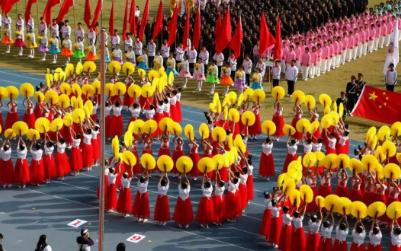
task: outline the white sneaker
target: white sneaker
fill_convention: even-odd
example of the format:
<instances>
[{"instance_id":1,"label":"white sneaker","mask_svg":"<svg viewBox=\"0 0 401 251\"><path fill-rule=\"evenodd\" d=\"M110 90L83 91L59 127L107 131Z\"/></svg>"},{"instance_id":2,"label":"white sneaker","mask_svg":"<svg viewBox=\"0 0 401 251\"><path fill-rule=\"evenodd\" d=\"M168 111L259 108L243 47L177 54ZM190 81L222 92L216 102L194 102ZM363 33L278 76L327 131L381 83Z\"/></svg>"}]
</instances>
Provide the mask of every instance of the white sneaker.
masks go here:
<instances>
[{"instance_id":1,"label":"white sneaker","mask_svg":"<svg viewBox=\"0 0 401 251\"><path fill-rule=\"evenodd\" d=\"M42 58L41 61L46 61L46 59L44 58Z\"/></svg>"}]
</instances>

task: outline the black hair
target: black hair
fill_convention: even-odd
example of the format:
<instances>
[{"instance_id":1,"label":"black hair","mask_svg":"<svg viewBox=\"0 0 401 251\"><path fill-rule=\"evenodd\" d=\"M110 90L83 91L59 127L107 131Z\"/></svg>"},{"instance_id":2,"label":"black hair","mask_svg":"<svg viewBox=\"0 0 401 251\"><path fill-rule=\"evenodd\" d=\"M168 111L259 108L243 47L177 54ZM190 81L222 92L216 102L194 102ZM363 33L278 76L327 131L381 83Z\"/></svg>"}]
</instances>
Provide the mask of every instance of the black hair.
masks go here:
<instances>
[{"instance_id":1,"label":"black hair","mask_svg":"<svg viewBox=\"0 0 401 251\"><path fill-rule=\"evenodd\" d=\"M331 226L331 222L328 220L327 220L323 222L323 227L327 228Z\"/></svg>"},{"instance_id":2,"label":"black hair","mask_svg":"<svg viewBox=\"0 0 401 251\"><path fill-rule=\"evenodd\" d=\"M398 227L394 227L393 232L394 235L400 235L401 233L401 228L397 226Z\"/></svg>"},{"instance_id":3,"label":"black hair","mask_svg":"<svg viewBox=\"0 0 401 251\"><path fill-rule=\"evenodd\" d=\"M219 187L224 187L225 186L225 182L221 180L217 183Z\"/></svg>"},{"instance_id":4,"label":"black hair","mask_svg":"<svg viewBox=\"0 0 401 251\"><path fill-rule=\"evenodd\" d=\"M235 177L239 178L240 176L240 172L236 171L235 170L234 175Z\"/></svg>"},{"instance_id":5,"label":"black hair","mask_svg":"<svg viewBox=\"0 0 401 251\"><path fill-rule=\"evenodd\" d=\"M375 228L374 226L372 230L373 234L377 235L380 231L380 228L377 226L375 226Z\"/></svg>"},{"instance_id":6,"label":"black hair","mask_svg":"<svg viewBox=\"0 0 401 251\"><path fill-rule=\"evenodd\" d=\"M274 199L271 201L272 205L272 206L276 206L277 205L277 201Z\"/></svg>"},{"instance_id":7,"label":"black hair","mask_svg":"<svg viewBox=\"0 0 401 251\"><path fill-rule=\"evenodd\" d=\"M283 213L288 213L289 209L287 206L283 206L282 209Z\"/></svg>"},{"instance_id":8,"label":"black hair","mask_svg":"<svg viewBox=\"0 0 401 251\"><path fill-rule=\"evenodd\" d=\"M65 142L64 138L59 138L59 142L60 144L64 144Z\"/></svg>"},{"instance_id":9,"label":"black hair","mask_svg":"<svg viewBox=\"0 0 401 251\"><path fill-rule=\"evenodd\" d=\"M7 144L6 143L3 147L3 150L6 151L10 149L10 146Z\"/></svg>"},{"instance_id":10,"label":"black hair","mask_svg":"<svg viewBox=\"0 0 401 251\"><path fill-rule=\"evenodd\" d=\"M37 142L34 146L35 149L37 150L41 149L42 145L41 143Z\"/></svg>"},{"instance_id":11,"label":"black hair","mask_svg":"<svg viewBox=\"0 0 401 251\"><path fill-rule=\"evenodd\" d=\"M116 107L119 107L120 105L119 101L118 103L117 101L115 104Z\"/></svg>"},{"instance_id":12,"label":"black hair","mask_svg":"<svg viewBox=\"0 0 401 251\"><path fill-rule=\"evenodd\" d=\"M344 131L344 136L348 136L349 135L349 131Z\"/></svg>"},{"instance_id":13,"label":"black hair","mask_svg":"<svg viewBox=\"0 0 401 251\"><path fill-rule=\"evenodd\" d=\"M134 103L133 105L133 109L134 107L135 109L139 107L139 104L138 103Z\"/></svg>"},{"instance_id":14,"label":"black hair","mask_svg":"<svg viewBox=\"0 0 401 251\"><path fill-rule=\"evenodd\" d=\"M39 239L37 243L35 251L42 251L47 245L47 236L45 235L40 235Z\"/></svg>"},{"instance_id":15,"label":"black hair","mask_svg":"<svg viewBox=\"0 0 401 251\"><path fill-rule=\"evenodd\" d=\"M166 98L162 101L166 104L168 104L168 99Z\"/></svg>"},{"instance_id":16,"label":"black hair","mask_svg":"<svg viewBox=\"0 0 401 251\"><path fill-rule=\"evenodd\" d=\"M248 158L248 164L251 165L252 165L252 160L253 156L251 155L249 155Z\"/></svg>"},{"instance_id":17,"label":"black hair","mask_svg":"<svg viewBox=\"0 0 401 251\"><path fill-rule=\"evenodd\" d=\"M141 176L139 180L140 183L145 183L147 179L146 178L145 176Z\"/></svg>"},{"instance_id":18,"label":"black hair","mask_svg":"<svg viewBox=\"0 0 401 251\"><path fill-rule=\"evenodd\" d=\"M129 176L128 172L124 172L123 174L123 178L128 178Z\"/></svg>"},{"instance_id":19,"label":"black hair","mask_svg":"<svg viewBox=\"0 0 401 251\"><path fill-rule=\"evenodd\" d=\"M239 180L237 179L239 178L233 178L232 181L233 184L237 184Z\"/></svg>"},{"instance_id":20,"label":"black hair","mask_svg":"<svg viewBox=\"0 0 401 251\"><path fill-rule=\"evenodd\" d=\"M358 234L362 233L364 229L363 228L361 224L358 224L355 229L355 230Z\"/></svg>"},{"instance_id":21,"label":"black hair","mask_svg":"<svg viewBox=\"0 0 401 251\"><path fill-rule=\"evenodd\" d=\"M80 134L76 134L75 137L75 139L81 139L81 135Z\"/></svg>"},{"instance_id":22,"label":"black hair","mask_svg":"<svg viewBox=\"0 0 401 251\"><path fill-rule=\"evenodd\" d=\"M343 231L345 231L347 229L347 225L343 222L341 222L339 226L339 229Z\"/></svg>"},{"instance_id":23,"label":"black hair","mask_svg":"<svg viewBox=\"0 0 401 251\"><path fill-rule=\"evenodd\" d=\"M181 183L181 187L182 189L186 189L188 187L188 183L186 181L182 181Z\"/></svg>"},{"instance_id":24,"label":"black hair","mask_svg":"<svg viewBox=\"0 0 401 251\"><path fill-rule=\"evenodd\" d=\"M264 192L264 198L266 199L270 199L271 198L271 194L268 192Z\"/></svg>"},{"instance_id":25,"label":"black hair","mask_svg":"<svg viewBox=\"0 0 401 251\"><path fill-rule=\"evenodd\" d=\"M293 215L295 218L299 218L300 216L300 212L296 211L295 211Z\"/></svg>"},{"instance_id":26,"label":"black hair","mask_svg":"<svg viewBox=\"0 0 401 251\"><path fill-rule=\"evenodd\" d=\"M266 143L269 144L271 144L272 140L268 137L266 139Z\"/></svg>"},{"instance_id":27,"label":"black hair","mask_svg":"<svg viewBox=\"0 0 401 251\"><path fill-rule=\"evenodd\" d=\"M91 129L87 129L86 132L86 134L91 134L92 130Z\"/></svg>"},{"instance_id":28,"label":"black hair","mask_svg":"<svg viewBox=\"0 0 401 251\"><path fill-rule=\"evenodd\" d=\"M46 144L46 147L49 148L53 147L55 145L50 141L49 140Z\"/></svg>"},{"instance_id":29,"label":"black hair","mask_svg":"<svg viewBox=\"0 0 401 251\"><path fill-rule=\"evenodd\" d=\"M248 173L248 168L247 167L243 167L242 170L242 171L244 174Z\"/></svg>"},{"instance_id":30,"label":"black hair","mask_svg":"<svg viewBox=\"0 0 401 251\"><path fill-rule=\"evenodd\" d=\"M163 105L163 101L159 101L158 104L160 106L162 106Z\"/></svg>"},{"instance_id":31,"label":"black hair","mask_svg":"<svg viewBox=\"0 0 401 251\"><path fill-rule=\"evenodd\" d=\"M318 218L316 214L313 214L310 219L312 223L313 221L314 223L318 221Z\"/></svg>"},{"instance_id":32,"label":"black hair","mask_svg":"<svg viewBox=\"0 0 401 251\"><path fill-rule=\"evenodd\" d=\"M290 142L290 145L295 145L296 144L296 140L292 139Z\"/></svg>"},{"instance_id":33,"label":"black hair","mask_svg":"<svg viewBox=\"0 0 401 251\"><path fill-rule=\"evenodd\" d=\"M320 138L318 138L317 141L318 143L322 143L322 139Z\"/></svg>"},{"instance_id":34,"label":"black hair","mask_svg":"<svg viewBox=\"0 0 401 251\"><path fill-rule=\"evenodd\" d=\"M168 185L168 181L166 177L163 177L160 182L161 186L167 186Z\"/></svg>"},{"instance_id":35,"label":"black hair","mask_svg":"<svg viewBox=\"0 0 401 251\"><path fill-rule=\"evenodd\" d=\"M100 128L97 124L94 128L94 131L99 131Z\"/></svg>"},{"instance_id":36,"label":"black hair","mask_svg":"<svg viewBox=\"0 0 401 251\"><path fill-rule=\"evenodd\" d=\"M153 104L152 104L148 107L152 110L155 108Z\"/></svg>"},{"instance_id":37,"label":"black hair","mask_svg":"<svg viewBox=\"0 0 401 251\"><path fill-rule=\"evenodd\" d=\"M204 182L204 188L210 188L211 187L211 183L209 181L205 181L207 182Z\"/></svg>"},{"instance_id":38,"label":"black hair","mask_svg":"<svg viewBox=\"0 0 401 251\"><path fill-rule=\"evenodd\" d=\"M311 144L312 142L312 141L309 137L306 141L307 144Z\"/></svg>"},{"instance_id":39,"label":"black hair","mask_svg":"<svg viewBox=\"0 0 401 251\"><path fill-rule=\"evenodd\" d=\"M126 250L126 246L125 243L121 242L116 246L116 251L125 251Z\"/></svg>"},{"instance_id":40,"label":"black hair","mask_svg":"<svg viewBox=\"0 0 401 251\"><path fill-rule=\"evenodd\" d=\"M113 167L109 167L109 169L108 167L109 173L114 173L114 168Z\"/></svg>"},{"instance_id":41,"label":"black hair","mask_svg":"<svg viewBox=\"0 0 401 251\"><path fill-rule=\"evenodd\" d=\"M24 144L20 144L19 146L19 150L22 151L26 149L25 145Z\"/></svg>"}]
</instances>

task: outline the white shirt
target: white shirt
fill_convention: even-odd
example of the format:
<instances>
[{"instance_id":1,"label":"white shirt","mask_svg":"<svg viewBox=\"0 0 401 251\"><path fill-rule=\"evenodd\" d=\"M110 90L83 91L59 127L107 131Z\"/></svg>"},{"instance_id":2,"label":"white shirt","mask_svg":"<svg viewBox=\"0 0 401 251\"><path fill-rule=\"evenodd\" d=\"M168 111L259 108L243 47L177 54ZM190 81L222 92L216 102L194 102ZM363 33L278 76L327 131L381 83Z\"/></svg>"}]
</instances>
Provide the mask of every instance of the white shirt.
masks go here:
<instances>
[{"instance_id":1,"label":"white shirt","mask_svg":"<svg viewBox=\"0 0 401 251\"><path fill-rule=\"evenodd\" d=\"M358 233L354 230L352 231L353 243L354 243L358 245L362 245L364 244L364 240L366 236L366 233L363 229L362 233Z\"/></svg>"},{"instance_id":2,"label":"white shirt","mask_svg":"<svg viewBox=\"0 0 401 251\"><path fill-rule=\"evenodd\" d=\"M170 47L168 45L164 44L163 44L161 48L161 54L163 58L168 58L170 55Z\"/></svg>"},{"instance_id":3,"label":"white shirt","mask_svg":"<svg viewBox=\"0 0 401 251\"><path fill-rule=\"evenodd\" d=\"M16 20L16 24L17 28L19 25L21 27L21 31L23 32L25 28L25 23L24 19L18 19Z\"/></svg>"},{"instance_id":4,"label":"white shirt","mask_svg":"<svg viewBox=\"0 0 401 251\"><path fill-rule=\"evenodd\" d=\"M321 151L322 145L322 143L313 143L312 146L312 151L314 152Z\"/></svg>"},{"instance_id":5,"label":"white shirt","mask_svg":"<svg viewBox=\"0 0 401 251\"><path fill-rule=\"evenodd\" d=\"M46 245L44 249L41 251L52 251L52 249L50 245Z\"/></svg>"},{"instance_id":6,"label":"white shirt","mask_svg":"<svg viewBox=\"0 0 401 251\"><path fill-rule=\"evenodd\" d=\"M76 148L80 146L81 140L82 139L73 139L72 146L72 147L76 147Z\"/></svg>"},{"instance_id":7,"label":"white shirt","mask_svg":"<svg viewBox=\"0 0 401 251\"><path fill-rule=\"evenodd\" d=\"M393 71L388 70L386 73L385 79L385 83L388 85L395 85L395 84L397 80L397 72L395 70Z\"/></svg>"},{"instance_id":8,"label":"white shirt","mask_svg":"<svg viewBox=\"0 0 401 251\"><path fill-rule=\"evenodd\" d=\"M291 225L292 220L293 218L290 214L286 213L287 214L283 214L282 217L282 221L284 225Z\"/></svg>"},{"instance_id":9,"label":"white shirt","mask_svg":"<svg viewBox=\"0 0 401 251\"><path fill-rule=\"evenodd\" d=\"M310 144L304 143L303 145L304 153L308 153L312 151L312 146L313 148L312 144Z\"/></svg>"},{"instance_id":10,"label":"white shirt","mask_svg":"<svg viewBox=\"0 0 401 251\"><path fill-rule=\"evenodd\" d=\"M333 226L328 226L330 227L326 228L322 226L321 231L320 229L321 235L322 237L326 239L331 238L332 230L333 230Z\"/></svg>"},{"instance_id":11,"label":"white shirt","mask_svg":"<svg viewBox=\"0 0 401 251\"><path fill-rule=\"evenodd\" d=\"M44 151L40 149L38 150L33 150L33 149L29 152L31 152L32 158L33 160L38 161L42 159L43 152Z\"/></svg>"},{"instance_id":12,"label":"white shirt","mask_svg":"<svg viewBox=\"0 0 401 251\"><path fill-rule=\"evenodd\" d=\"M223 196L225 190L225 186L219 187L221 186L215 185L215 191L214 189L215 196L221 196L219 197Z\"/></svg>"},{"instance_id":13,"label":"white shirt","mask_svg":"<svg viewBox=\"0 0 401 251\"><path fill-rule=\"evenodd\" d=\"M179 197L180 198L184 201L189 198L190 188L190 186L189 183L186 189L182 189L180 184L178 187Z\"/></svg>"},{"instance_id":14,"label":"white shirt","mask_svg":"<svg viewBox=\"0 0 401 251\"><path fill-rule=\"evenodd\" d=\"M310 234L314 233L318 233L321 223L321 220L315 221L317 222L312 222L310 219L308 225L308 230Z\"/></svg>"},{"instance_id":15,"label":"white shirt","mask_svg":"<svg viewBox=\"0 0 401 251\"><path fill-rule=\"evenodd\" d=\"M209 62L209 52L206 50L201 50L199 54L199 58L201 59L201 63L205 65L207 65Z\"/></svg>"},{"instance_id":16,"label":"white shirt","mask_svg":"<svg viewBox=\"0 0 401 251\"><path fill-rule=\"evenodd\" d=\"M233 182L229 181L228 186L227 188L228 192L235 193L237 189L237 185L232 183Z\"/></svg>"},{"instance_id":17,"label":"white shirt","mask_svg":"<svg viewBox=\"0 0 401 251\"><path fill-rule=\"evenodd\" d=\"M30 27L32 31L33 31L35 27L35 23L33 18L30 18L27 22L27 27Z\"/></svg>"},{"instance_id":18,"label":"white shirt","mask_svg":"<svg viewBox=\"0 0 401 251\"><path fill-rule=\"evenodd\" d=\"M141 110L140 107L134 109L133 107L130 107L129 110L131 114L132 117L134 118L138 118L140 115Z\"/></svg>"},{"instance_id":19,"label":"white shirt","mask_svg":"<svg viewBox=\"0 0 401 251\"><path fill-rule=\"evenodd\" d=\"M134 46L135 53L137 56L142 55L142 51L143 45L141 41L136 41L135 44L135 48Z\"/></svg>"},{"instance_id":20,"label":"white shirt","mask_svg":"<svg viewBox=\"0 0 401 251\"><path fill-rule=\"evenodd\" d=\"M47 24L45 23L40 23L39 28L39 35L46 36L47 36Z\"/></svg>"},{"instance_id":21,"label":"white shirt","mask_svg":"<svg viewBox=\"0 0 401 251\"><path fill-rule=\"evenodd\" d=\"M291 66L287 67L285 74L286 80L292 81L296 81L297 80L298 72L298 68L294 65L295 66Z\"/></svg>"},{"instance_id":22,"label":"white shirt","mask_svg":"<svg viewBox=\"0 0 401 251\"><path fill-rule=\"evenodd\" d=\"M143 183L142 183L138 181L138 192L141 194L143 194L147 192L148 191L147 187L148 189L148 181L146 181Z\"/></svg>"},{"instance_id":23,"label":"white shirt","mask_svg":"<svg viewBox=\"0 0 401 251\"><path fill-rule=\"evenodd\" d=\"M287 144L287 148L288 154L293 155L295 155L297 152L297 144L291 145Z\"/></svg>"},{"instance_id":24,"label":"white shirt","mask_svg":"<svg viewBox=\"0 0 401 251\"><path fill-rule=\"evenodd\" d=\"M342 242L346 241L348 233L348 228L345 229L347 230L341 230L337 225L335 232L335 239L341 242Z\"/></svg>"},{"instance_id":25,"label":"white shirt","mask_svg":"<svg viewBox=\"0 0 401 251\"><path fill-rule=\"evenodd\" d=\"M328 141L328 147L334 149L335 149L337 140L335 139L337 138L332 137L334 138L329 138Z\"/></svg>"},{"instance_id":26,"label":"white shirt","mask_svg":"<svg viewBox=\"0 0 401 251\"><path fill-rule=\"evenodd\" d=\"M124 178L123 176L122 180L122 184L123 188L130 188L130 184L131 180L130 178Z\"/></svg>"},{"instance_id":27,"label":"white shirt","mask_svg":"<svg viewBox=\"0 0 401 251\"><path fill-rule=\"evenodd\" d=\"M157 187L158 189L158 194L164 196L166 196L169 189L169 185L168 182L166 186L161 186L161 185L159 182Z\"/></svg>"},{"instance_id":28,"label":"white shirt","mask_svg":"<svg viewBox=\"0 0 401 251\"><path fill-rule=\"evenodd\" d=\"M181 47L177 47L175 51L176 57L176 59L175 57L176 61L183 61L184 54L185 52L183 48Z\"/></svg>"},{"instance_id":29,"label":"white shirt","mask_svg":"<svg viewBox=\"0 0 401 251\"><path fill-rule=\"evenodd\" d=\"M216 65L218 66L222 66L224 62L224 54L220 52L221 53L215 53L213 57L213 61L214 60L216 61Z\"/></svg>"},{"instance_id":30,"label":"white shirt","mask_svg":"<svg viewBox=\"0 0 401 251\"><path fill-rule=\"evenodd\" d=\"M11 148L9 149L6 151L5 151L2 149L0 153L1 158L3 161L7 161L11 159L12 152Z\"/></svg>"},{"instance_id":31,"label":"white shirt","mask_svg":"<svg viewBox=\"0 0 401 251\"><path fill-rule=\"evenodd\" d=\"M117 107L115 106L112 107L113 113L113 115L116 116L120 116L121 115L122 107L122 106Z\"/></svg>"},{"instance_id":32,"label":"white shirt","mask_svg":"<svg viewBox=\"0 0 401 251\"><path fill-rule=\"evenodd\" d=\"M394 235L393 231L391 231L391 243L392 245L400 247L401 245L401 234L399 235Z\"/></svg>"},{"instance_id":33,"label":"white shirt","mask_svg":"<svg viewBox=\"0 0 401 251\"><path fill-rule=\"evenodd\" d=\"M236 71L237 67L237 59L234 57L230 57L229 60L230 70L232 71Z\"/></svg>"},{"instance_id":34,"label":"white shirt","mask_svg":"<svg viewBox=\"0 0 401 251\"><path fill-rule=\"evenodd\" d=\"M54 146L48 147L45 145L44 148L44 154L47 155L51 155L54 151Z\"/></svg>"},{"instance_id":35,"label":"white shirt","mask_svg":"<svg viewBox=\"0 0 401 251\"><path fill-rule=\"evenodd\" d=\"M188 62L190 63L194 63L192 64L196 63L197 55L198 54L196 49L190 49L192 50L188 50L187 52L188 58Z\"/></svg>"},{"instance_id":36,"label":"white shirt","mask_svg":"<svg viewBox=\"0 0 401 251\"><path fill-rule=\"evenodd\" d=\"M273 143L267 144L269 143L263 143L262 146L262 150L264 154L268 155L272 153Z\"/></svg>"},{"instance_id":37,"label":"white shirt","mask_svg":"<svg viewBox=\"0 0 401 251\"><path fill-rule=\"evenodd\" d=\"M62 26L61 30L62 38L64 38L68 35L69 37L71 34L71 27L69 25L65 26L66 25Z\"/></svg>"},{"instance_id":38,"label":"white shirt","mask_svg":"<svg viewBox=\"0 0 401 251\"><path fill-rule=\"evenodd\" d=\"M242 65L246 74L250 74L252 70L252 62L249 58L249 60L244 59L246 60L244 60Z\"/></svg>"},{"instance_id":39,"label":"white shirt","mask_svg":"<svg viewBox=\"0 0 401 251\"><path fill-rule=\"evenodd\" d=\"M21 151L21 150L18 149L17 152L17 159L26 159L27 155L27 150L25 147L25 149Z\"/></svg>"},{"instance_id":40,"label":"white shirt","mask_svg":"<svg viewBox=\"0 0 401 251\"><path fill-rule=\"evenodd\" d=\"M281 67L278 65L279 66L274 66L272 69L272 79L276 79L279 80L280 78L281 71Z\"/></svg>"},{"instance_id":41,"label":"white shirt","mask_svg":"<svg viewBox=\"0 0 401 251\"><path fill-rule=\"evenodd\" d=\"M54 24L53 26L53 23L50 27L50 29L51 35L56 34L56 36L59 36L59 26L58 24Z\"/></svg>"},{"instance_id":42,"label":"white shirt","mask_svg":"<svg viewBox=\"0 0 401 251\"><path fill-rule=\"evenodd\" d=\"M303 227L303 216L296 218L294 217L292 221L295 229L298 229Z\"/></svg>"},{"instance_id":43,"label":"white shirt","mask_svg":"<svg viewBox=\"0 0 401 251\"><path fill-rule=\"evenodd\" d=\"M108 173L108 183L110 184L114 184L116 183L116 179L117 175L113 173Z\"/></svg>"},{"instance_id":44,"label":"white shirt","mask_svg":"<svg viewBox=\"0 0 401 251\"><path fill-rule=\"evenodd\" d=\"M203 187L203 184L202 186L202 196L208 198L210 198L213 192L213 187L211 186L208 188Z\"/></svg>"},{"instance_id":45,"label":"white shirt","mask_svg":"<svg viewBox=\"0 0 401 251\"><path fill-rule=\"evenodd\" d=\"M374 246L377 246L381 244L382 236L382 234L380 230L379 231L377 235L373 234L373 231L370 231L369 234L369 243Z\"/></svg>"},{"instance_id":46,"label":"white shirt","mask_svg":"<svg viewBox=\"0 0 401 251\"><path fill-rule=\"evenodd\" d=\"M62 143L57 142L57 152L60 153L64 153L66 148L66 144L65 143L61 144Z\"/></svg>"},{"instance_id":47,"label":"white shirt","mask_svg":"<svg viewBox=\"0 0 401 251\"><path fill-rule=\"evenodd\" d=\"M88 145L91 144L92 134L88 134L84 133L83 136L83 143Z\"/></svg>"},{"instance_id":48,"label":"white shirt","mask_svg":"<svg viewBox=\"0 0 401 251\"><path fill-rule=\"evenodd\" d=\"M116 46L120 44L121 42L120 36L118 35L113 35L111 38L111 44L114 46Z\"/></svg>"},{"instance_id":49,"label":"white shirt","mask_svg":"<svg viewBox=\"0 0 401 251\"><path fill-rule=\"evenodd\" d=\"M149 42L147 47L148 51L148 55L152 57L154 57L156 53L156 44L153 42Z\"/></svg>"},{"instance_id":50,"label":"white shirt","mask_svg":"<svg viewBox=\"0 0 401 251\"><path fill-rule=\"evenodd\" d=\"M94 45L96 40L96 32L94 30L90 30L87 35L89 42L89 44Z\"/></svg>"}]
</instances>

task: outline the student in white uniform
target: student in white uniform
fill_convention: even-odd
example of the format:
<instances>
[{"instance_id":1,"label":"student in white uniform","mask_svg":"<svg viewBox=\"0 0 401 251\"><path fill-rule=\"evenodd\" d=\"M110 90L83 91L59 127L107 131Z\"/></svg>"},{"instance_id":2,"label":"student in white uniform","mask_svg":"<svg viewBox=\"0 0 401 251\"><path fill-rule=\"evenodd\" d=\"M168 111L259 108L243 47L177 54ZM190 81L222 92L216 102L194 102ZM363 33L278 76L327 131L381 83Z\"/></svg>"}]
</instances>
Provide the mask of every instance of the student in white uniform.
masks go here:
<instances>
[{"instance_id":1,"label":"student in white uniform","mask_svg":"<svg viewBox=\"0 0 401 251\"><path fill-rule=\"evenodd\" d=\"M52 251L52 247L48 244L47 236L45 235L41 235L39 238L38 242L37 243L35 251Z\"/></svg>"}]
</instances>

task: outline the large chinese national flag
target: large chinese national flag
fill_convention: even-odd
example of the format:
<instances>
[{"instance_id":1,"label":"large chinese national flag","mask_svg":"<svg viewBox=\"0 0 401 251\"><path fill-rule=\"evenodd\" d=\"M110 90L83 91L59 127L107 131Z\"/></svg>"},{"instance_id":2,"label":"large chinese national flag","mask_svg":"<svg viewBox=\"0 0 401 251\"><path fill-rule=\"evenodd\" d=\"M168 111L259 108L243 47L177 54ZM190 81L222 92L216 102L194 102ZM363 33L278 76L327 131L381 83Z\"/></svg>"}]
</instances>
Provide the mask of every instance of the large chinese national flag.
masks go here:
<instances>
[{"instance_id":1,"label":"large chinese national flag","mask_svg":"<svg viewBox=\"0 0 401 251\"><path fill-rule=\"evenodd\" d=\"M355 107L351 114L351 115L388 124L391 124L397 121L401 121L401 93L391 92L384 90L365 85L365 86Z\"/></svg>"}]
</instances>

